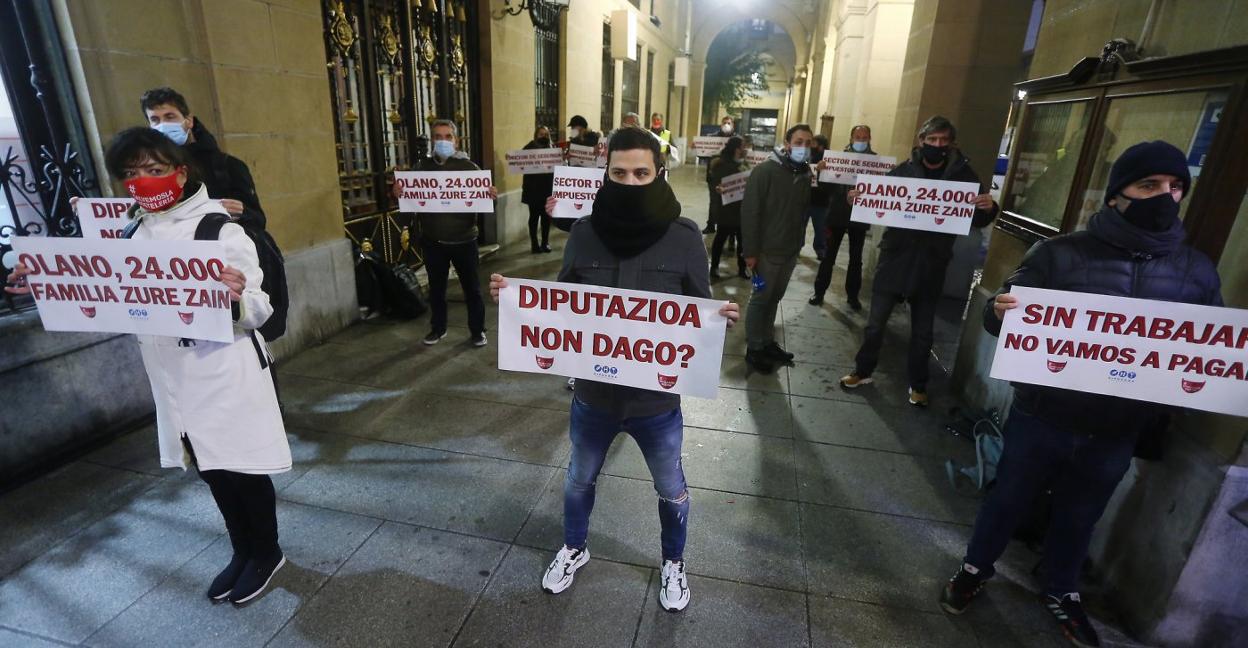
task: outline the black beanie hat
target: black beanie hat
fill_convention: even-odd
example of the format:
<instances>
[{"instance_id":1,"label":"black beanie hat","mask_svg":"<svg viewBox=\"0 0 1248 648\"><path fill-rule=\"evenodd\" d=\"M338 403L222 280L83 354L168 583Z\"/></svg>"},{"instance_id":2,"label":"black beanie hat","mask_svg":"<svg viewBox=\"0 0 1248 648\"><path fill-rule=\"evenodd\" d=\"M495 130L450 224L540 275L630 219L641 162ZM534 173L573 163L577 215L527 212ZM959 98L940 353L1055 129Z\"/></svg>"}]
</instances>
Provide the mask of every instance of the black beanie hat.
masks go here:
<instances>
[{"instance_id":1,"label":"black beanie hat","mask_svg":"<svg viewBox=\"0 0 1248 648\"><path fill-rule=\"evenodd\" d=\"M588 128L588 123L584 117L580 115L574 115L567 126L572 127Z\"/></svg>"},{"instance_id":2,"label":"black beanie hat","mask_svg":"<svg viewBox=\"0 0 1248 648\"><path fill-rule=\"evenodd\" d=\"M1183 181L1184 191L1184 198L1191 189L1191 177L1186 157L1181 150L1169 143L1161 140L1137 143L1125 150L1112 165L1104 199L1105 203L1119 195L1125 187L1136 181L1154 174L1164 174L1176 176Z\"/></svg>"}]
</instances>

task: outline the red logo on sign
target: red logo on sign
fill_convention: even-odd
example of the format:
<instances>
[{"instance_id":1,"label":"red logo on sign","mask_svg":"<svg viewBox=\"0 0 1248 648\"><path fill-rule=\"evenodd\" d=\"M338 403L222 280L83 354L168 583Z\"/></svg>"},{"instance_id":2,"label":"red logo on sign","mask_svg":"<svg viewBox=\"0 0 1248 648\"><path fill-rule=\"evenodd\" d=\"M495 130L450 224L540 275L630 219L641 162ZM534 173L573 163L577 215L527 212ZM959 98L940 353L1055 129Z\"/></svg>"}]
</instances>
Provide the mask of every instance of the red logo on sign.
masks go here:
<instances>
[{"instance_id":1,"label":"red logo on sign","mask_svg":"<svg viewBox=\"0 0 1248 648\"><path fill-rule=\"evenodd\" d=\"M1186 379L1182 379L1181 384L1183 391L1187 393L1195 393L1200 391L1205 386L1206 382L1204 381L1190 381Z\"/></svg>"},{"instance_id":2,"label":"red logo on sign","mask_svg":"<svg viewBox=\"0 0 1248 648\"><path fill-rule=\"evenodd\" d=\"M945 220L945 218L935 218L935 224L938 225L942 225Z\"/></svg>"},{"instance_id":3,"label":"red logo on sign","mask_svg":"<svg viewBox=\"0 0 1248 648\"><path fill-rule=\"evenodd\" d=\"M424 206L426 203L426 201L417 201L419 206Z\"/></svg>"},{"instance_id":4,"label":"red logo on sign","mask_svg":"<svg viewBox=\"0 0 1248 648\"><path fill-rule=\"evenodd\" d=\"M677 384L678 376L669 376L661 374L657 374L658 384L665 389L671 389Z\"/></svg>"},{"instance_id":5,"label":"red logo on sign","mask_svg":"<svg viewBox=\"0 0 1248 648\"><path fill-rule=\"evenodd\" d=\"M1047 366L1048 370L1053 373L1058 373L1062 371L1066 366L1068 362L1059 362L1051 360L1047 360Z\"/></svg>"},{"instance_id":6,"label":"red logo on sign","mask_svg":"<svg viewBox=\"0 0 1248 648\"><path fill-rule=\"evenodd\" d=\"M574 207L577 211L581 210L584 204L585 203L574 203Z\"/></svg>"},{"instance_id":7,"label":"red logo on sign","mask_svg":"<svg viewBox=\"0 0 1248 648\"><path fill-rule=\"evenodd\" d=\"M542 370L548 369L553 366L555 360L554 357L547 357L535 356L536 363Z\"/></svg>"},{"instance_id":8,"label":"red logo on sign","mask_svg":"<svg viewBox=\"0 0 1248 648\"><path fill-rule=\"evenodd\" d=\"M465 201L465 206L471 207L470 206L474 203L471 201Z\"/></svg>"},{"instance_id":9,"label":"red logo on sign","mask_svg":"<svg viewBox=\"0 0 1248 648\"><path fill-rule=\"evenodd\" d=\"M80 309L84 316L88 318L94 318L96 315L96 308L94 307L80 306Z\"/></svg>"},{"instance_id":10,"label":"red logo on sign","mask_svg":"<svg viewBox=\"0 0 1248 648\"><path fill-rule=\"evenodd\" d=\"M882 211L875 211L876 215L878 218L882 218L885 216L886 212Z\"/></svg>"},{"instance_id":11,"label":"red logo on sign","mask_svg":"<svg viewBox=\"0 0 1248 648\"><path fill-rule=\"evenodd\" d=\"M185 324L189 325L193 322L194 316L194 312L183 312L179 311L178 315Z\"/></svg>"}]
</instances>

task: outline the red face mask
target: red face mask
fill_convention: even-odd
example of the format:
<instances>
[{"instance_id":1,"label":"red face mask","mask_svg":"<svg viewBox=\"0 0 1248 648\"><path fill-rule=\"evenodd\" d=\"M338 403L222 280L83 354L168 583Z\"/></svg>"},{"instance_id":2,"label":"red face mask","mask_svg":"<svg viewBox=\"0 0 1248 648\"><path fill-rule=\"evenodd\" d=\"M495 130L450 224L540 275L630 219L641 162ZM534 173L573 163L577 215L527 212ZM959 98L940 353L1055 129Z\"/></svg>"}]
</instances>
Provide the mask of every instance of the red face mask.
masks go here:
<instances>
[{"instance_id":1,"label":"red face mask","mask_svg":"<svg viewBox=\"0 0 1248 648\"><path fill-rule=\"evenodd\" d=\"M178 183L178 170L165 176L150 176L131 179L124 182L125 187L138 204L146 211L161 211L176 203L182 197L183 189Z\"/></svg>"}]
</instances>

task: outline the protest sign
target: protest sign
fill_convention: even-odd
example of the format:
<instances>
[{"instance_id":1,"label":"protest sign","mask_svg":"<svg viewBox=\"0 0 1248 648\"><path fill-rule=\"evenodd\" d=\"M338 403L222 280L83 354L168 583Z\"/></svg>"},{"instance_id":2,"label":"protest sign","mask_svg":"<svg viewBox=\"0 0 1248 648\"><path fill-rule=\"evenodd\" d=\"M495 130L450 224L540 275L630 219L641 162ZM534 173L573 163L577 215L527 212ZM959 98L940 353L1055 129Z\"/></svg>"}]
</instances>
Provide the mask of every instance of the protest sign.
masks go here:
<instances>
[{"instance_id":1,"label":"protest sign","mask_svg":"<svg viewBox=\"0 0 1248 648\"><path fill-rule=\"evenodd\" d=\"M590 214L598 189L602 186L604 179L604 171L596 168L582 168L566 166L558 166L554 168L553 190L551 195L557 200L552 218L576 219Z\"/></svg>"},{"instance_id":2,"label":"protest sign","mask_svg":"<svg viewBox=\"0 0 1248 648\"><path fill-rule=\"evenodd\" d=\"M721 200L722 204L729 204L743 200L746 184L751 171L747 171L725 176L721 182L721 186L723 190L721 194Z\"/></svg>"},{"instance_id":3,"label":"protest sign","mask_svg":"<svg viewBox=\"0 0 1248 648\"><path fill-rule=\"evenodd\" d=\"M229 291L219 280L225 266L225 246L217 241L100 240L68 238L15 237L12 242L19 261L33 271L26 277L43 324L47 331L77 331L144 334L224 342L234 341Z\"/></svg>"},{"instance_id":4,"label":"protest sign","mask_svg":"<svg viewBox=\"0 0 1248 648\"><path fill-rule=\"evenodd\" d=\"M860 175L885 175L896 166L896 157L827 150L824 154L823 158L830 166L819 173L819 181L829 183L852 185L856 184L856 178Z\"/></svg>"},{"instance_id":5,"label":"protest sign","mask_svg":"<svg viewBox=\"0 0 1248 648\"><path fill-rule=\"evenodd\" d=\"M1248 417L1248 385L1245 366L1248 362L1248 311L1236 309L1014 286L1010 293L1019 299L1019 307L1005 314L990 375L994 378L1115 396Z\"/></svg>"},{"instance_id":6,"label":"protest sign","mask_svg":"<svg viewBox=\"0 0 1248 648\"><path fill-rule=\"evenodd\" d=\"M718 155L722 150L728 140L728 137L716 136L698 136L693 139L693 144L694 156L701 157L712 157Z\"/></svg>"},{"instance_id":7,"label":"protest sign","mask_svg":"<svg viewBox=\"0 0 1248 648\"><path fill-rule=\"evenodd\" d=\"M553 148L535 149L523 149L506 152L506 160L508 173L517 174L542 174L551 173L554 166L563 164L563 151L560 147Z\"/></svg>"},{"instance_id":8,"label":"protest sign","mask_svg":"<svg viewBox=\"0 0 1248 648\"><path fill-rule=\"evenodd\" d=\"M860 193L854 200L851 221L896 227L965 235L969 232L975 209L973 204L979 192L979 186L975 183L886 176L859 176L855 187Z\"/></svg>"},{"instance_id":9,"label":"protest sign","mask_svg":"<svg viewBox=\"0 0 1248 648\"><path fill-rule=\"evenodd\" d=\"M568 148L568 166L591 168L606 168L606 158L598 156L597 147L570 144Z\"/></svg>"},{"instance_id":10,"label":"protest sign","mask_svg":"<svg viewBox=\"0 0 1248 648\"><path fill-rule=\"evenodd\" d=\"M93 239L106 238L110 239L121 238L125 227L128 222L127 211L134 202L131 198L80 198L76 201L75 210L82 230L82 238Z\"/></svg>"},{"instance_id":11,"label":"protest sign","mask_svg":"<svg viewBox=\"0 0 1248 648\"><path fill-rule=\"evenodd\" d=\"M747 150L745 160L747 164L752 167L757 165L767 160L771 156L772 152L771 150Z\"/></svg>"},{"instance_id":12,"label":"protest sign","mask_svg":"<svg viewBox=\"0 0 1248 648\"><path fill-rule=\"evenodd\" d=\"M716 398L727 320L718 313L724 301L595 286L507 278L508 285L499 294L499 369L550 374L707 398Z\"/></svg>"},{"instance_id":13,"label":"protest sign","mask_svg":"<svg viewBox=\"0 0 1248 648\"><path fill-rule=\"evenodd\" d=\"M394 173L401 189L400 210L407 212L464 212L473 213L493 211L493 200L490 195L492 184L490 170L472 171L449 171L427 172L401 171Z\"/></svg>"}]
</instances>

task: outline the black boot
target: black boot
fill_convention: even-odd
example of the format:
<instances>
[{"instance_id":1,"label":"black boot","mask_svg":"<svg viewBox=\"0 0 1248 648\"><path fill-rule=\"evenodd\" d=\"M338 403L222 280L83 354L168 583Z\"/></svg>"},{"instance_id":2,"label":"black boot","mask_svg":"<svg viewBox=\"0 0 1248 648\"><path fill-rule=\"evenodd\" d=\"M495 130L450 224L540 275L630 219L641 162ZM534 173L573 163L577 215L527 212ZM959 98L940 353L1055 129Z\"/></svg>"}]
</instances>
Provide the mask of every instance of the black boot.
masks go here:
<instances>
[{"instance_id":1,"label":"black boot","mask_svg":"<svg viewBox=\"0 0 1248 648\"><path fill-rule=\"evenodd\" d=\"M230 535L231 544L233 549L233 555L229 563L213 580L207 592L208 598L215 602L220 602L226 600L232 592L234 585L241 575L250 555L249 548L241 530L231 530Z\"/></svg>"}]
</instances>

